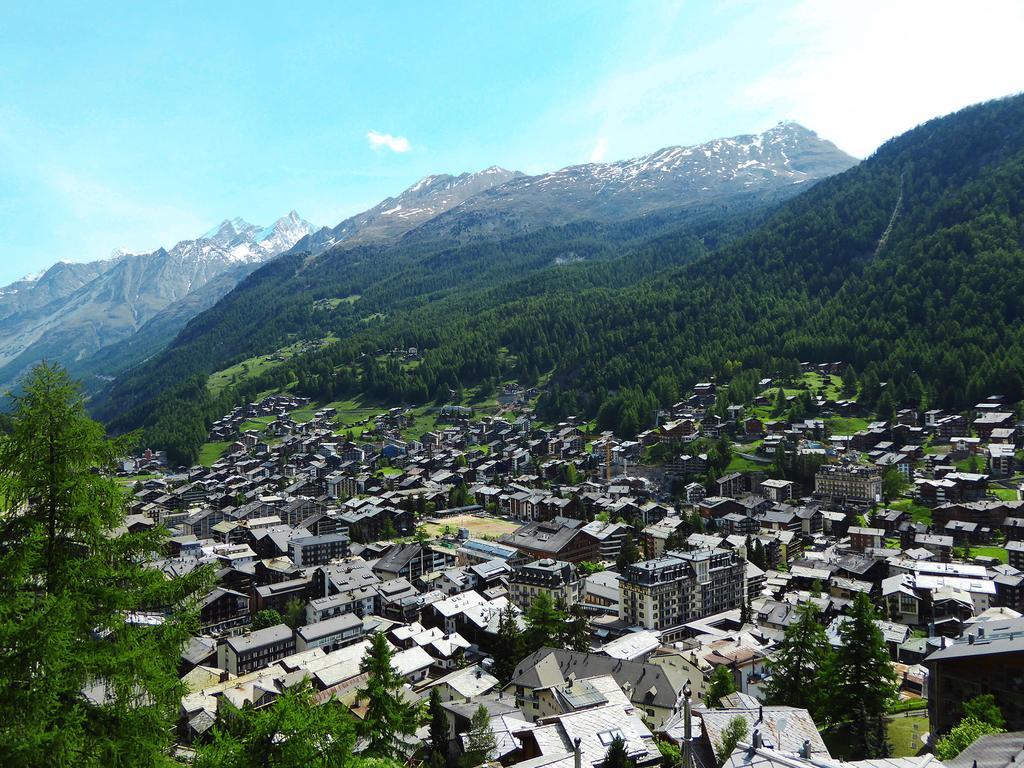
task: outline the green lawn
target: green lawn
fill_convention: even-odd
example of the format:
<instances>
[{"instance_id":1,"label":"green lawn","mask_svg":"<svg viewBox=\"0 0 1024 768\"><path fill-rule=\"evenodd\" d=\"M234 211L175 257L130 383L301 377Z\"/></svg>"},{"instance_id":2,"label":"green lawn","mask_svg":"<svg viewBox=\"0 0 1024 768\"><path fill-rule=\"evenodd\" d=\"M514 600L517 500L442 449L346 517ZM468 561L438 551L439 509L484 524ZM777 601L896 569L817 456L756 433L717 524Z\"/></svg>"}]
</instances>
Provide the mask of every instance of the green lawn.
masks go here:
<instances>
[{"instance_id":1,"label":"green lawn","mask_svg":"<svg viewBox=\"0 0 1024 768\"><path fill-rule=\"evenodd\" d=\"M415 417L414 424L409 428L404 430L402 434L404 438L418 440L422 439L423 435L434 430L437 422L437 413L433 412L433 408L428 406L424 406L414 409L412 413Z\"/></svg>"},{"instance_id":2,"label":"green lawn","mask_svg":"<svg viewBox=\"0 0 1024 768\"><path fill-rule=\"evenodd\" d=\"M733 456L725 471L728 472L745 472L764 471L771 466L770 462L762 463L755 462L739 456Z\"/></svg>"},{"instance_id":3,"label":"green lawn","mask_svg":"<svg viewBox=\"0 0 1024 768\"><path fill-rule=\"evenodd\" d=\"M922 738L929 730L928 717L925 715L909 717L898 716L889 720L887 728L889 744L892 750L892 757L914 757L922 748ZM854 754L853 736L845 726L835 726L820 733L834 760L851 758ZM917 739L915 748L914 743L915 725Z\"/></svg>"},{"instance_id":4,"label":"green lawn","mask_svg":"<svg viewBox=\"0 0 1024 768\"><path fill-rule=\"evenodd\" d=\"M993 487L989 487L988 492L994 495L1001 500L1010 501L1014 501L1019 500L1019 495L1017 491L1018 490Z\"/></svg>"},{"instance_id":5,"label":"green lawn","mask_svg":"<svg viewBox=\"0 0 1024 768\"><path fill-rule=\"evenodd\" d=\"M955 465L960 472L970 472L975 473L984 471L984 462L978 457L975 456L955 462Z\"/></svg>"},{"instance_id":6,"label":"green lawn","mask_svg":"<svg viewBox=\"0 0 1024 768\"><path fill-rule=\"evenodd\" d=\"M299 353L309 348L311 344L320 347L338 340L336 336L329 336L312 342L298 341L282 348L271 354L255 356L224 369L211 374L207 381L207 389L216 394L229 385L240 383L250 378L257 377L279 366Z\"/></svg>"},{"instance_id":7,"label":"green lawn","mask_svg":"<svg viewBox=\"0 0 1024 768\"><path fill-rule=\"evenodd\" d=\"M210 467L223 456L227 448L231 445L231 441L221 441L219 442L207 442L201 447L199 455L199 463L204 466Z\"/></svg>"},{"instance_id":8,"label":"green lawn","mask_svg":"<svg viewBox=\"0 0 1024 768\"><path fill-rule=\"evenodd\" d=\"M910 513L914 522L920 522L931 523L932 517L932 510L928 507L916 503L909 499L901 499L885 504L888 508L906 511Z\"/></svg>"},{"instance_id":9,"label":"green lawn","mask_svg":"<svg viewBox=\"0 0 1024 768\"><path fill-rule=\"evenodd\" d=\"M990 546L984 546L978 547L972 546L970 550L972 556L990 557L997 558L1003 563L1008 563L1008 553L1006 549L1000 547Z\"/></svg>"},{"instance_id":10,"label":"green lawn","mask_svg":"<svg viewBox=\"0 0 1024 768\"><path fill-rule=\"evenodd\" d=\"M929 730L929 718L925 715L912 717L895 717L889 721L888 730L889 743L892 749L892 757L908 757L915 756L922 748L922 738Z\"/></svg>"},{"instance_id":11,"label":"green lawn","mask_svg":"<svg viewBox=\"0 0 1024 768\"><path fill-rule=\"evenodd\" d=\"M250 419L242 423L239 428L240 432L254 431L262 433L270 423L276 420L276 416L262 416Z\"/></svg>"},{"instance_id":12,"label":"green lawn","mask_svg":"<svg viewBox=\"0 0 1024 768\"><path fill-rule=\"evenodd\" d=\"M363 433L370 425L358 423L367 420L371 420L386 410L384 406L364 401L360 398L341 401L336 401L314 408L314 412L321 407L331 407L336 409L337 413L333 420L337 434L351 432L354 439L359 439Z\"/></svg>"},{"instance_id":13,"label":"green lawn","mask_svg":"<svg viewBox=\"0 0 1024 768\"><path fill-rule=\"evenodd\" d=\"M297 409L289 414L292 419L297 423L302 424L312 420L316 412L320 410L321 406L312 402L311 404L303 408Z\"/></svg>"},{"instance_id":14,"label":"green lawn","mask_svg":"<svg viewBox=\"0 0 1024 768\"><path fill-rule=\"evenodd\" d=\"M866 429L870 423L868 419L857 417L830 417L824 420L826 424L830 429L832 434L849 435L857 432Z\"/></svg>"},{"instance_id":15,"label":"green lawn","mask_svg":"<svg viewBox=\"0 0 1024 768\"><path fill-rule=\"evenodd\" d=\"M269 355L265 355L248 359L210 375L207 381L207 389L216 394L229 385L242 382L249 378L258 376L279 365L280 361L273 361Z\"/></svg>"},{"instance_id":16,"label":"green lawn","mask_svg":"<svg viewBox=\"0 0 1024 768\"><path fill-rule=\"evenodd\" d=\"M812 393L816 393L820 388L824 387L826 397L833 400L844 399L842 388L842 380L840 376L833 374L823 376L815 372L809 372L803 374L801 378L803 382L807 384Z\"/></svg>"}]
</instances>

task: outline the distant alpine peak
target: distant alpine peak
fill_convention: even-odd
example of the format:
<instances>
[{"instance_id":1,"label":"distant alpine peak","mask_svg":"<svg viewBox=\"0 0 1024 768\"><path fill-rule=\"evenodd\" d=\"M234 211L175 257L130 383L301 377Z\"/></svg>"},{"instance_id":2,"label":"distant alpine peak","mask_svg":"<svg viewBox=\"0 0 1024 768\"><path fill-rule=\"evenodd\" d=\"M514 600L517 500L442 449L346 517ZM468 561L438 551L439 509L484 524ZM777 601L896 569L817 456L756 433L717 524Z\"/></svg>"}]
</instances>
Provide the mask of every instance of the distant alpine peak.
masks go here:
<instances>
[{"instance_id":1,"label":"distant alpine peak","mask_svg":"<svg viewBox=\"0 0 1024 768\"><path fill-rule=\"evenodd\" d=\"M44 269L36 272L30 273L26 275L16 282L21 283L33 283L37 282L45 275L47 270Z\"/></svg>"},{"instance_id":2,"label":"distant alpine peak","mask_svg":"<svg viewBox=\"0 0 1024 768\"><path fill-rule=\"evenodd\" d=\"M429 193L440 191L445 191L472 184L487 188L523 175L519 172L506 169L495 164L479 172L465 172L456 176L451 174L437 174L424 177L401 193L400 198L407 195Z\"/></svg>"}]
</instances>

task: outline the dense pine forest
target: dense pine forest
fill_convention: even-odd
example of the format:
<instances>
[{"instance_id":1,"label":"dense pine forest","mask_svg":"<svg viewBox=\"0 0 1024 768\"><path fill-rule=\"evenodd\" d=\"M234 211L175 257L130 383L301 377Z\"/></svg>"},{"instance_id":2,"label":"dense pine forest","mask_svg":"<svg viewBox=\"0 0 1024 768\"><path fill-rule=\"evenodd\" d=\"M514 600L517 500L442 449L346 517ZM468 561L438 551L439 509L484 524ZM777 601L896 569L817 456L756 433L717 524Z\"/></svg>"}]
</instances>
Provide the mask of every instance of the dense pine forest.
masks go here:
<instances>
[{"instance_id":1,"label":"dense pine forest","mask_svg":"<svg viewBox=\"0 0 1024 768\"><path fill-rule=\"evenodd\" d=\"M213 309L193 320L170 348L94 397L93 411L118 431L144 427L149 443L168 448L177 461L194 461L210 420L248 396L283 386L324 401L361 393L382 401L420 403L442 399L446 390L513 378L528 384L543 379L547 386L537 408L547 420L571 413L601 417L602 425L628 436L646 426L658 404L669 404L685 386L712 374L726 381L743 371L787 372L805 361L847 360L858 373L863 403L958 408L992 391L1018 400L1024 393L1024 343L1018 299L1024 279L1024 96L973 107L921 126L883 145L871 158L774 209L722 210L678 226L670 212L620 225L576 225L453 248L422 244L289 254L255 273ZM206 386L208 375L255 354L265 354L297 339L332 340L267 372L215 392ZM422 363L412 368L379 358L378 351L408 347L421 349Z\"/></svg>"}]
</instances>

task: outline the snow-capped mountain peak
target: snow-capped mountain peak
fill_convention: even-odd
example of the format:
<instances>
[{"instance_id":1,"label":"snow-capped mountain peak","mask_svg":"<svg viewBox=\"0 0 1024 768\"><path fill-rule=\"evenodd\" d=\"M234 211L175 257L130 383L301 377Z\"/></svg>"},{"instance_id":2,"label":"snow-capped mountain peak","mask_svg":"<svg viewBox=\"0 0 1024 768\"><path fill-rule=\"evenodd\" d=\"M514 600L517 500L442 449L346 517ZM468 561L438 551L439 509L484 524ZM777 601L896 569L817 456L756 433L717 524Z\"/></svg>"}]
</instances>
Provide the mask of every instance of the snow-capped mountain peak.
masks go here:
<instances>
[{"instance_id":1,"label":"snow-capped mountain peak","mask_svg":"<svg viewBox=\"0 0 1024 768\"><path fill-rule=\"evenodd\" d=\"M473 196L499 186L523 175L516 171L510 171L494 165L482 171L457 175L445 174L429 175L419 180L394 197L387 198L375 207L347 219L332 230L329 242L377 240L401 235L422 223L461 204Z\"/></svg>"}]
</instances>

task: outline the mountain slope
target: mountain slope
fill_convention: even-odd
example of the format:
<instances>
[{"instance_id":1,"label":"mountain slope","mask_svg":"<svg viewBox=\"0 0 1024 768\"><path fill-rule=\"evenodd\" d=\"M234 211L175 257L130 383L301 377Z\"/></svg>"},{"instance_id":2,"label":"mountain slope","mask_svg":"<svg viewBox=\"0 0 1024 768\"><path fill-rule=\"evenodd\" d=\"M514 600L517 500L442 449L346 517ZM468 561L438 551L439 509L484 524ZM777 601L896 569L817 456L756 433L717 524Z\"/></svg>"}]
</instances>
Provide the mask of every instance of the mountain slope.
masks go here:
<instances>
[{"instance_id":1,"label":"mountain slope","mask_svg":"<svg viewBox=\"0 0 1024 768\"><path fill-rule=\"evenodd\" d=\"M642 157L613 163L596 163L574 166L538 176L520 176L477 195L411 231L405 238L429 239L508 234L577 221L620 221L667 209L680 211L708 209L717 206L743 206L780 200L797 193L799 185L816 181L852 167L857 161L807 129L795 123L782 123L761 134L720 139L692 147L672 146Z\"/></svg>"},{"instance_id":2,"label":"mountain slope","mask_svg":"<svg viewBox=\"0 0 1024 768\"><path fill-rule=\"evenodd\" d=\"M130 336L169 307L182 303L191 294L223 276L233 275L232 285L222 285L209 301L195 305L196 312L207 306L228 291L241 277L290 247L313 228L293 212L265 230L239 220L227 221L199 238L180 242L169 251L161 249L148 254L128 254L117 252L108 260L86 264L59 263L32 282L21 281L0 291L0 386L10 387L29 366L42 359L61 362L74 367L99 350ZM166 339L184 324L171 322L162 336Z\"/></svg>"},{"instance_id":3,"label":"mountain slope","mask_svg":"<svg viewBox=\"0 0 1024 768\"><path fill-rule=\"evenodd\" d=\"M429 177L364 215L300 241L293 250L247 278L215 306L192 321L165 351L123 376L95 401L97 414L130 427L155 415L146 403L179 385L185 386L193 374L211 373L248 357L273 351L296 338L359 337L371 317L399 321L409 312L475 291L497 292L526 275L560 265L609 261L627 252L631 260L618 272L617 282L691 259L718 237L734 234L739 221L755 221L773 204L815 184L821 175L854 161L804 129L788 123L762 135L723 140L698 147L665 150L638 160L588 166L535 178L493 170L461 177ZM469 182L486 186L455 205L451 198L453 185L464 191ZM401 212L416 211L401 225L391 224ZM464 310L456 301L452 318ZM442 203L440 214L430 201ZM527 211L532 196L539 202Z\"/></svg>"},{"instance_id":4,"label":"mountain slope","mask_svg":"<svg viewBox=\"0 0 1024 768\"><path fill-rule=\"evenodd\" d=\"M860 401L883 409L898 405L962 408L993 392L1018 400L1024 392L1024 314L1018 298L1024 287L1024 97L1012 97L933 120L882 146L871 158L782 205L760 225L702 255L686 237L635 238L623 249L596 231L594 245L623 255L507 272L498 279L393 302L387 316L364 322L377 303L359 310L360 299L336 316L324 315L321 328L347 329L340 342L296 359L224 397L241 397L292 381L297 390L315 397L345 397L360 393L391 401L425 402L438 388L514 378L529 381L549 371L548 390L537 407L548 421L572 412L598 416L599 425L629 434L649 423L652 406L670 401L683 386L711 374L726 382L740 361L743 371L770 374L798 369L798 361L850 360L860 374ZM125 408L119 428L146 424L149 437L187 459L204 432L204 421L224 405L207 394L201 365L195 378L155 391L132 411L132 400L114 399L109 406ZM184 365L206 345L188 346L212 331L201 328L207 319L220 318L210 328L230 328L231 315L220 315L237 291L188 327L164 361ZM287 257L242 283L248 291L277 279L265 296L305 274L299 265ZM402 346L418 346L424 359L415 369L396 368L365 353ZM454 249L429 255L436 269L455 259L455 269L473 268L500 249L483 254ZM375 255L348 253L348 268ZM538 241L523 250L536 253Z\"/></svg>"},{"instance_id":5,"label":"mountain slope","mask_svg":"<svg viewBox=\"0 0 1024 768\"><path fill-rule=\"evenodd\" d=\"M295 250L312 253L318 253L340 244L347 246L392 240L403 235L420 224L459 205L471 197L522 175L518 172L493 166L477 173L464 173L457 176L446 174L427 176L405 190L396 197L388 197L374 207L346 219L333 228L325 227L296 243Z\"/></svg>"}]
</instances>

